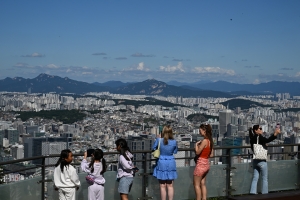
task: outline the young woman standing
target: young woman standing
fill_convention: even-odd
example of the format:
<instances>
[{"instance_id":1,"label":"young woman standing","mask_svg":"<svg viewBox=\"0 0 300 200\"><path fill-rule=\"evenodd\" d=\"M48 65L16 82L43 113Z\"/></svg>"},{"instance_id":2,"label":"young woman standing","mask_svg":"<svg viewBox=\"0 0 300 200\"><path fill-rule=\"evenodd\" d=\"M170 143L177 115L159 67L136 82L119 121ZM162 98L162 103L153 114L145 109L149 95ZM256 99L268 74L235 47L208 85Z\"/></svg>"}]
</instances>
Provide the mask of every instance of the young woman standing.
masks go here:
<instances>
[{"instance_id":1,"label":"young woman standing","mask_svg":"<svg viewBox=\"0 0 300 200\"><path fill-rule=\"evenodd\" d=\"M55 166L54 175L54 185L56 190L58 190L59 194L59 200L75 200L75 191L79 189L80 183L76 170L70 163L73 161L73 157L72 152L68 149L61 151L60 157L58 161Z\"/></svg>"},{"instance_id":2,"label":"young woman standing","mask_svg":"<svg viewBox=\"0 0 300 200\"><path fill-rule=\"evenodd\" d=\"M105 180L103 176L103 175L106 170L106 162L104 158L103 157L103 151L100 149L95 149L92 155L92 157L91 162L87 162L87 152L84 153L84 158L81 163L81 169L85 172L90 173L88 174L94 178L94 184L90 185L88 188L88 200L104 200L104 186Z\"/></svg>"},{"instance_id":3,"label":"young woman standing","mask_svg":"<svg viewBox=\"0 0 300 200\"><path fill-rule=\"evenodd\" d=\"M173 185L174 179L177 179L177 175L176 164L175 159L173 154L176 154L178 150L177 143L175 139L174 141L172 129L169 124L163 128L162 134L162 138L157 138L152 148L155 151L158 147L159 142L160 144L160 156L155 167L153 172L153 176L157 178L159 182L160 186L161 200L166 200L168 195L168 200L173 200L174 194L174 190Z\"/></svg>"},{"instance_id":4,"label":"young woman standing","mask_svg":"<svg viewBox=\"0 0 300 200\"><path fill-rule=\"evenodd\" d=\"M253 173L253 177L251 185L250 194L257 194L257 183L259 178L259 174L261 171L262 181L262 186L261 190L262 194L264 194L268 193L268 169L266 160L263 160L253 159L253 169L254 169ZM265 138L262 134L263 133L262 129L263 128L258 125L254 125L253 128L249 128L249 135L251 147L251 148L253 152L253 144L256 144L258 139L258 144L261 144L266 150L267 148L266 144L272 141L277 138L277 135L280 134L280 128L275 128L274 134L272 134L269 138Z\"/></svg>"},{"instance_id":5,"label":"young woman standing","mask_svg":"<svg viewBox=\"0 0 300 200\"><path fill-rule=\"evenodd\" d=\"M119 158L118 159L118 164L117 179L119 182L118 191L120 195L121 200L128 200L128 195L131 189L133 182L134 166L132 160L133 156L127 144L126 140L121 138L122 139L119 139L115 142L117 150L120 154Z\"/></svg>"},{"instance_id":6,"label":"young woman standing","mask_svg":"<svg viewBox=\"0 0 300 200\"><path fill-rule=\"evenodd\" d=\"M212 133L212 129L211 125L207 124L201 124L200 128L199 129L200 134L204 137L204 141L198 141L195 145L195 151L196 155L200 155L197 161L197 163L194 172L194 178L193 182L196 195L196 200L206 200L207 195L206 180L206 176L209 171L210 167L209 158L213 156L213 144Z\"/></svg>"}]
</instances>

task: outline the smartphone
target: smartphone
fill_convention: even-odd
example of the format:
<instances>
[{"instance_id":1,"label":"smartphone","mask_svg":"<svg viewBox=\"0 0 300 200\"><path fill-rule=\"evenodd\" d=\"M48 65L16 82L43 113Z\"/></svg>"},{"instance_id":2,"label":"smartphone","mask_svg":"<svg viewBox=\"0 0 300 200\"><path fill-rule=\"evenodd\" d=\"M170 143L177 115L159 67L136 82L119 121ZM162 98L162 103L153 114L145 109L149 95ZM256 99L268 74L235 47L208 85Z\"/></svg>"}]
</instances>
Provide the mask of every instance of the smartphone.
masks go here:
<instances>
[{"instance_id":1,"label":"smartphone","mask_svg":"<svg viewBox=\"0 0 300 200\"><path fill-rule=\"evenodd\" d=\"M279 128L280 130L280 125L281 124L277 123L276 128Z\"/></svg>"},{"instance_id":2,"label":"smartphone","mask_svg":"<svg viewBox=\"0 0 300 200\"><path fill-rule=\"evenodd\" d=\"M92 157L90 156L94 153L94 149L88 149L87 152L87 157Z\"/></svg>"},{"instance_id":3,"label":"smartphone","mask_svg":"<svg viewBox=\"0 0 300 200\"><path fill-rule=\"evenodd\" d=\"M135 167L136 168L132 168L135 172L139 170L139 168Z\"/></svg>"}]
</instances>

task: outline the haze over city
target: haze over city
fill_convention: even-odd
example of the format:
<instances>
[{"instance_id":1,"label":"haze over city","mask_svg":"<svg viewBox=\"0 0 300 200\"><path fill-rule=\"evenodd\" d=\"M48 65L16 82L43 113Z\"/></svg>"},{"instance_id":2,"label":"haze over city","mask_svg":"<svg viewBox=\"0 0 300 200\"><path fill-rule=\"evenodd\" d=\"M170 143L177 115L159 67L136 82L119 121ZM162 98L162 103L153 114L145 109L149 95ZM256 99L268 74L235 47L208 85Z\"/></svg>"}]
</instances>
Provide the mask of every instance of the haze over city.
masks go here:
<instances>
[{"instance_id":1,"label":"haze over city","mask_svg":"<svg viewBox=\"0 0 300 200\"><path fill-rule=\"evenodd\" d=\"M0 79L16 77L32 78L44 73L89 82L103 82L111 80L119 80L125 82L141 81L151 78L164 81L194 82L206 80L213 81L221 80L238 83L261 83L275 80L284 81L300 81L299 57L300 47L300 1L294 1L191 1L101 1L86 2L80 1L17 1L1 1L0 14L1 26L0 71Z\"/></svg>"}]
</instances>

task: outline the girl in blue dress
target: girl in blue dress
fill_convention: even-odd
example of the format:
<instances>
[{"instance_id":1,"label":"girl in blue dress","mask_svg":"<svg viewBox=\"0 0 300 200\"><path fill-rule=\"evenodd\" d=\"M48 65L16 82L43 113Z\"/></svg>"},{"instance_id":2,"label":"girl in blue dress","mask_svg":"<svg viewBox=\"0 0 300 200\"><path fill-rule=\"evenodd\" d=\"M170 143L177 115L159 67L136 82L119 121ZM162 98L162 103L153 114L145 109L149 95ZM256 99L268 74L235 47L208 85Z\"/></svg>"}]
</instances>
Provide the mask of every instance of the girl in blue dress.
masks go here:
<instances>
[{"instance_id":1,"label":"girl in blue dress","mask_svg":"<svg viewBox=\"0 0 300 200\"><path fill-rule=\"evenodd\" d=\"M172 200L174 196L174 192L173 183L174 179L177 179L176 163L173 154L176 154L178 149L176 140L174 140L173 135L172 129L169 124L163 128L162 134L162 138L157 138L152 148L154 150L158 149L159 142L160 144L160 156L154 169L153 176L157 178L160 184L161 200L166 200L167 194L168 192L168 200Z\"/></svg>"}]
</instances>

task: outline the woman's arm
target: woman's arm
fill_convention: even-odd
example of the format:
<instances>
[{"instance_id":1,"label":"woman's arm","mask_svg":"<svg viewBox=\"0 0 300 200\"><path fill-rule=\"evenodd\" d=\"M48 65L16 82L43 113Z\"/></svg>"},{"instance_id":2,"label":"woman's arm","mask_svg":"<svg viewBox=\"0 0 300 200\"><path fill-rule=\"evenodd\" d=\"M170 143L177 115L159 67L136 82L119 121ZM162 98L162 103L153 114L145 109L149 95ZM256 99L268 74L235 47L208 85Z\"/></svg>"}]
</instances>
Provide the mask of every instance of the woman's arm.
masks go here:
<instances>
[{"instance_id":1,"label":"woman's arm","mask_svg":"<svg viewBox=\"0 0 300 200\"><path fill-rule=\"evenodd\" d=\"M214 155L214 150L212 148L211 152L210 157L213 157Z\"/></svg>"},{"instance_id":2,"label":"woman's arm","mask_svg":"<svg viewBox=\"0 0 300 200\"><path fill-rule=\"evenodd\" d=\"M135 167L132 165L132 161L125 160L127 159L122 155L120 155L120 160L119 161L121 165L122 165L124 169L131 169Z\"/></svg>"},{"instance_id":3,"label":"woman's arm","mask_svg":"<svg viewBox=\"0 0 300 200\"><path fill-rule=\"evenodd\" d=\"M178 150L178 147L176 139L175 142L175 148L173 154L177 154Z\"/></svg>"},{"instance_id":4,"label":"woman's arm","mask_svg":"<svg viewBox=\"0 0 300 200\"><path fill-rule=\"evenodd\" d=\"M82 171L89 173L90 173L89 163L88 163L86 159L83 159L81 163L81 167Z\"/></svg>"},{"instance_id":5,"label":"woman's arm","mask_svg":"<svg viewBox=\"0 0 300 200\"><path fill-rule=\"evenodd\" d=\"M207 140L202 140L204 141L200 141L195 144L195 151L196 155L199 155L202 151L207 145Z\"/></svg>"},{"instance_id":6,"label":"woman's arm","mask_svg":"<svg viewBox=\"0 0 300 200\"><path fill-rule=\"evenodd\" d=\"M154 143L152 147L152 150L156 150L158 147L158 145L160 138L157 138Z\"/></svg>"},{"instance_id":7,"label":"woman's arm","mask_svg":"<svg viewBox=\"0 0 300 200\"><path fill-rule=\"evenodd\" d=\"M75 170L74 166L72 170L69 171L71 171L70 178L73 183L74 183L77 188L78 189L80 185L80 181L77 173L76 172L76 168Z\"/></svg>"},{"instance_id":8,"label":"woman's arm","mask_svg":"<svg viewBox=\"0 0 300 200\"><path fill-rule=\"evenodd\" d=\"M276 128L274 134L273 134L268 138L266 138L260 135L259 138L259 143L263 143L262 144L271 142L272 141L277 138L277 135L280 134L280 129L278 128Z\"/></svg>"},{"instance_id":9,"label":"woman's arm","mask_svg":"<svg viewBox=\"0 0 300 200\"><path fill-rule=\"evenodd\" d=\"M84 153L84 158L81 163L81 167L82 171L89 173L90 173L89 164L86 159L87 157L87 152Z\"/></svg>"}]
</instances>

